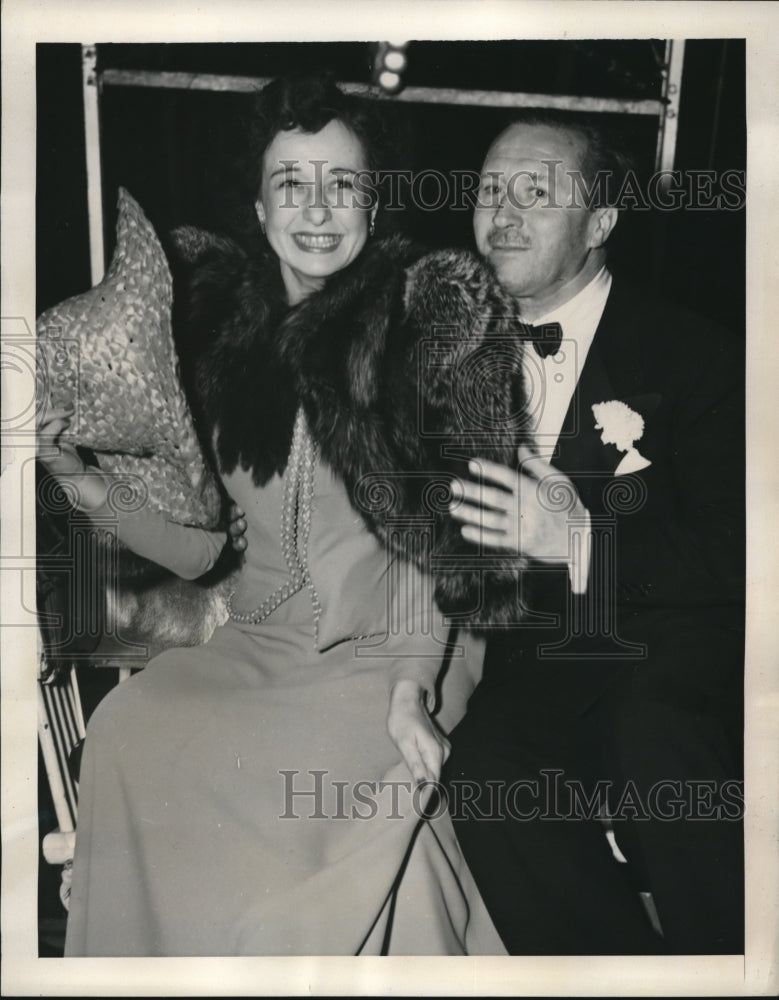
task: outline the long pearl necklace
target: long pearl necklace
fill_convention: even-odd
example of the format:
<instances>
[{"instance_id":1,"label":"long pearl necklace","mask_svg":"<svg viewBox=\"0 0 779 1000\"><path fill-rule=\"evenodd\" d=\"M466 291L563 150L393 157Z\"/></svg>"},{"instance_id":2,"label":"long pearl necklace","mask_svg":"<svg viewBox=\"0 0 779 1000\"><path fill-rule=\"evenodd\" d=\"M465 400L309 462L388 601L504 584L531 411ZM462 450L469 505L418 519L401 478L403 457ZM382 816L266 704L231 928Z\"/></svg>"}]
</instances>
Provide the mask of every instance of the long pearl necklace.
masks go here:
<instances>
[{"instance_id":1,"label":"long pearl necklace","mask_svg":"<svg viewBox=\"0 0 779 1000\"><path fill-rule=\"evenodd\" d=\"M228 597L227 610L231 619L240 623L259 624L270 616L278 607L305 587L309 588L314 616L317 639L322 604L310 576L307 554L310 533L316 459L316 447L307 428L305 416L301 407L296 416L291 447L286 470L281 512L281 547L290 575L290 579L270 595L256 608L249 612L239 613L233 609L232 602L235 590Z\"/></svg>"}]
</instances>

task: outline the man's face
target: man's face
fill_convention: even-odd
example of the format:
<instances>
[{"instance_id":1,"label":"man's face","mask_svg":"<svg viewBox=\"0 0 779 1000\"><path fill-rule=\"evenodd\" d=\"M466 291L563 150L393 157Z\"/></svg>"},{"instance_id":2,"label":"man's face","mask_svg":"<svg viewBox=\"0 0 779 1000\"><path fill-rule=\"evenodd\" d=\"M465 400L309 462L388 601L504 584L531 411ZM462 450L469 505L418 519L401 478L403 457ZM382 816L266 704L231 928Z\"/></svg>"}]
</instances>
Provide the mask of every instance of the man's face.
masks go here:
<instances>
[{"instance_id":1,"label":"man's face","mask_svg":"<svg viewBox=\"0 0 779 1000\"><path fill-rule=\"evenodd\" d=\"M600 213L587 210L581 198L573 199L570 172L580 170L583 147L578 135L559 128L545 125L515 124L501 134L488 152L482 171L479 198L474 217L474 226L477 248L493 267L502 286L511 294L539 306L556 304L555 300L565 301L575 279L590 268L587 280L601 267L601 259L593 269L590 252L605 241L598 224Z\"/></svg>"}]
</instances>

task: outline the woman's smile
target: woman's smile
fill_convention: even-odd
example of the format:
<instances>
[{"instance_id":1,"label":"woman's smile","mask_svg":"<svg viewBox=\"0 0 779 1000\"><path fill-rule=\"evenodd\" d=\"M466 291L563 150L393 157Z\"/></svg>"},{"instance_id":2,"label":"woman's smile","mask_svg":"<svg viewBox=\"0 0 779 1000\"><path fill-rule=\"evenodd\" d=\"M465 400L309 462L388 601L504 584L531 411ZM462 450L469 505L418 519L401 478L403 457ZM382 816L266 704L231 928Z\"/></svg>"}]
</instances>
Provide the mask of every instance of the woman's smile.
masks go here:
<instances>
[{"instance_id":1,"label":"woman's smile","mask_svg":"<svg viewBox=\"0 0 779 1000\"><path fill-rule=\"evenodd\" d=\"M324 234L304 232L292 233L292 237L298 247L305 252L314 253L329 253L337 249L343 238L341 234Z\"/></svg>"}]
</instances>

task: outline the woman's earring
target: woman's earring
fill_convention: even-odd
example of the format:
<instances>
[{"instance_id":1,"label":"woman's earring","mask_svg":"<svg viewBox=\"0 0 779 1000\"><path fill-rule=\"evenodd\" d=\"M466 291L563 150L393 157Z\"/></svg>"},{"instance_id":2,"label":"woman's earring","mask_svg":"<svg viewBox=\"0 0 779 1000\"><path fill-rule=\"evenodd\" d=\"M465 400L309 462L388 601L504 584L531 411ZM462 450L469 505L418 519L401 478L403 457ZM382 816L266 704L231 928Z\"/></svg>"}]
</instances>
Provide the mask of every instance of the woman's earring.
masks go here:
<instances>
[{"instance_id":1,"label":"woman's earring","mask_svg":"<svg viewBox=\"0 0 779 1000\"><path fill-rule=\"evenodd\" d=\"M370 222L369 229L369 234L372 238L375 232L375 215L373 215Z\"/></svg>"},{"instance_id":2,"label":"woman's earring","mask_svg":"<svg viewBox=\"0 0 779 1000\"><path fill-rule=\"evenodd\" d=\"M255 202L255 211L263 235L265 235L266 231L264 208L260 199Z\"/></svg>"}]
</instances>

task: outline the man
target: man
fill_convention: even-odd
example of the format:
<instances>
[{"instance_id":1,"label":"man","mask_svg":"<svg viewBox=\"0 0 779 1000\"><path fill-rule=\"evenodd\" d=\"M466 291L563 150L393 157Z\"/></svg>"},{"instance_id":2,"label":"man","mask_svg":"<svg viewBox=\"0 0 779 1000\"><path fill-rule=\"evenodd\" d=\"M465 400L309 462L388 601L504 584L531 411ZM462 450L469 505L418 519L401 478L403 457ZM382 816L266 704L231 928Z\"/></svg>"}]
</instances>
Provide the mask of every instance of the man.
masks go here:
<instances>
[{"instance_id":1,"label":"man","mask_svg":"<svg viewBox=\"0 0 779 1000\"><path fill-rule=\"evenodd\" d=\"M742 362L725 333L698 317L642 295L608 273L605 248L619 215L608 199L587 206L599 172L616 192L624 162L595 129L557 116L528 115L499 134L486 156L474 225L477 247L551 351L544 359L531 350L525 364L539 455L523 450L521 472L475 462L475 481L460 488L452 513L463 522L463 534L474 542L522 552L536 567L523 578L524 623L494 633L487 646L483 677L451 739L453 750L445 771L454 828L507 950L517 954L737 953L743 950L743 887L738 748L743 657L743 439ZM616 861L598 814L607 808L625 864ZM638 890L651 892L663 938L652 927ZM562 326L561 349L553 341Z\"/></svg>"}]
</instances>

